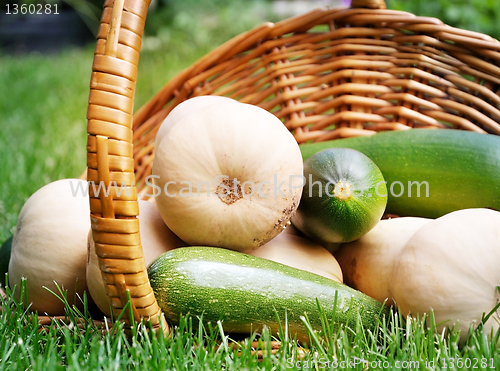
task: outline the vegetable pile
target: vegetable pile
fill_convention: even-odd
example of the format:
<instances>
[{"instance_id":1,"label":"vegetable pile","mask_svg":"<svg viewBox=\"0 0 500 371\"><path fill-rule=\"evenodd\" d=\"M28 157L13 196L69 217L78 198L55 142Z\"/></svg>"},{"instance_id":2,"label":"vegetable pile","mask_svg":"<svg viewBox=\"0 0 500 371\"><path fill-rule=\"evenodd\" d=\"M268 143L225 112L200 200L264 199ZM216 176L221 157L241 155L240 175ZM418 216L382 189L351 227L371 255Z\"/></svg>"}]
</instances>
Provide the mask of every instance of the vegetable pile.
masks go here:
<instances>
[{"instance_id":1,"label":"vegetable pile","mask_svg":"<svg viewBox=\"0 0 500 371\"><path fill-rule=\"evenodd\" d=\"M267 327L277 334L286 319L291 336L307 342L309 330L320 331L324 312L335 326L348 326L359 320L365 329L375 329L383 318L398 308L407 317L433 313L439 329L459 328L463 342L469 330L481 324L494 331L499 329L500 270L500 136L447 129L416 129L299 145L278 118L261 108L222 97L209 96L192 98L174 108L157 131L152 178L152 191L148 200L139 200L140 237L148 275L156 298L167 319L175 325L183 314L222 324L226 332L249 334ZM64 314L64 305L52 292L66 291L71 305L87 291L103 315L110 316L113 303L107 295L96 255L103 256L94 242L90 225L88 196L73 191L86 182L75 179L64 179L46 185L31 196L22 209L13 238L2 247L2 256L9 252L8 283L18 296L21 280L26 279L29 310L54 316Z\"/></svg>"}]
</instances>

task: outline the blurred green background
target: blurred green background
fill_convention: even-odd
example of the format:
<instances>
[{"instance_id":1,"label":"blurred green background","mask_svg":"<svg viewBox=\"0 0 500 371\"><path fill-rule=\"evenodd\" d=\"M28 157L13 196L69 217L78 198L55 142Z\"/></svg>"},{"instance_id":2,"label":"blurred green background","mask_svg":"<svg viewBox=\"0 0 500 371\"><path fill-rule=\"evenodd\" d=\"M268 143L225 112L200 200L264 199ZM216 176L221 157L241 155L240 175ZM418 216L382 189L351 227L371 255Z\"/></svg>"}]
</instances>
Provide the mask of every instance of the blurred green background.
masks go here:
<instances>
[{"instance_id":1,"label":"blurred green background","mask_svg":"<svg viewBox=\"0 0 500 371\"><path fill-rule=\"evenodd\" d=\"M455 27L487 34L500 40L500 1L496 0L410 0L386 0L387 7L391 9L407 11L420 16L426 16L439 18L445 23Z\"/></svg>"},{"instance_id":2,"label":"blurred green background","mask_svg":"<svg viewBox=\"0 0 500 371\"><path fill-rule=\"evenodd\" d=\"M19 212L26 199L40 187L56 179L78 177L84 171L86 164L86 112L95 35L103 0L45 0L44 5L58 5L59 13L70 12L78 18L69 18L70 28L60 35L53 33L64 28L46 27L46 34L37 35L50 41L44 51L39 44L41 50L30 51L29 40L20 38L20 46L13 46L15 28L26 31L32 24L30 19L7 14L7 5L0 11L0 243L13 232ZM226 40L265 21L276 21L292 14L316 7L346 5L346 0L327 1L299 0L155 0L149 11L140 63L135 104L136 109L146 102L174 75ZM482 32L500 39L500 6L498 0L432 0L423 1L387 0L388 8L408 11L420 15L436 17L453 26ZM14 10L13 5L40 4L43 0L6 1ZM85 30L75 37L77 28Z\"/></svg>"}]
</instances>

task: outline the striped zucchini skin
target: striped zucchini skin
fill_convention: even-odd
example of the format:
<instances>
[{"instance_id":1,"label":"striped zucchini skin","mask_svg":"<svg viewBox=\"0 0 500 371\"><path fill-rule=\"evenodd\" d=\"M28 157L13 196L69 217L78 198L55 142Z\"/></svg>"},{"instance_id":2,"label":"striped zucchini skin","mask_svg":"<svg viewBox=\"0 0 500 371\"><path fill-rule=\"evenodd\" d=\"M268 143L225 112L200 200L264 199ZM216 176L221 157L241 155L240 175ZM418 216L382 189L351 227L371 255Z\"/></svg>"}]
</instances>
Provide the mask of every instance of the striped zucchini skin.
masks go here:
<instances>
[{"instance_id":1,"label":"striped zucchini skin","mask_svg":"<svg viewBox=\"0 0 500 371\"><path fill-rule=\"evenodd\" d=\"M296 335L298 340L307 341L308 333L300 317L306 315L314 330L322 330L316 297L330 319L335 312L335 326L348 323L354 324L359 316L365 328L374 329L381 315L387 315L389 310L381 303L345 285L315 274L283 265L272 261L225 249L209 247L187 247L176 249L165 253L151 263L147 271L157 300L167 319L175 325L182 315L190 314L195 321L198 316L203 316L203 322L214 322L221 320L225 332L249 334L253 331L260 331L265 325L274 335L278 333L280 322L283 327L286 315L289 334Z\"/></svg>"},{"instance_id":2,"label":"striped zucchini skin","mask_svg":"<svg viewBox=\"0 0 500 371\"><path fill-rule=\"evenodd\" d=\"M327 148L343 147L355 149L367 155L380 169L387 183L388 197L386 212L397 215L436 218L457 210L468 208L488 208L500 211L500 136L459 130L439 129L414 129L402 131L383 132L375 135L304 144L300 145L304 161L315 153ZM419 185L415 182L420 182L420 197L417 193ZM428 198L426 193L428 188Z\"/></svg>"}]
</instances>

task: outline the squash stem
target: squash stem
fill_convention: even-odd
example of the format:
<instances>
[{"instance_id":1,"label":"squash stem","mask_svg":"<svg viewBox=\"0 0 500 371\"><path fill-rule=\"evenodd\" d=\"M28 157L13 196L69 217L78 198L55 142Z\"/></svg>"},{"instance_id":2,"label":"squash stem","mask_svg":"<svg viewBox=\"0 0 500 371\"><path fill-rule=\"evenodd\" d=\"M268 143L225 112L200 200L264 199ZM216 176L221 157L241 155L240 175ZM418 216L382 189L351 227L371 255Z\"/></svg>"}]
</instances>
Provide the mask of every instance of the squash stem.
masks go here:
<instances>
[{"instance_id":1,"label":"squash stem","mask_svg":"<svg viewBox=\"0 0 500 371\"><path fill-rule=\"evenodd\" d=\"M346 200L352 197L352 187L351 183L344 179L341 179L335 186L334 190L334 194L336 198L342 201Z\"/></svg>"}]
</instances>

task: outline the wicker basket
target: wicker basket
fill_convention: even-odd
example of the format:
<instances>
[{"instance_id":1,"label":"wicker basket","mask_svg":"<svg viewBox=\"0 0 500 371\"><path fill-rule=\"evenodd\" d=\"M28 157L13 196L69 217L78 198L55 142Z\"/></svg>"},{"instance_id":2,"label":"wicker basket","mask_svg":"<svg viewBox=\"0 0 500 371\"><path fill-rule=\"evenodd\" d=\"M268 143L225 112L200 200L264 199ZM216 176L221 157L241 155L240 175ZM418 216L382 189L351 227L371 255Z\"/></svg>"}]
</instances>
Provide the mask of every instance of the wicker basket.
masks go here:
<instances>
[{"instance_id":1,"label":"wicker basket","mask_svg":"<svg viewBox=\"0 0 500 371\"><path fill-rule=\"evenodd\" d=\"M101 269L114 314L118 316L131 297L133 318L126 318L127 324L147 318L155 328L168 329L149 283L140 242L137 196L145 190L145 179L151 172L156 131L164 118L176 105L190 97L209 94L229 96L243 102L257 105L274 113L293 134L298 142L319 141L358 135L372 135L379 131L418 128L448 128L500 134L500 42L488 36L451 27L434 18L420 17L405 12L386 10L383 0L369 1L354 0L351 8L317 10L273 24L266 23L230 40L178 74L133 115L134 92L143 30L150 0L106 0L94 58L88 109L88 166L87 177L88 181L135 185L133 196L90 194L91 224Z\"/></svg>"}]
</instances>

